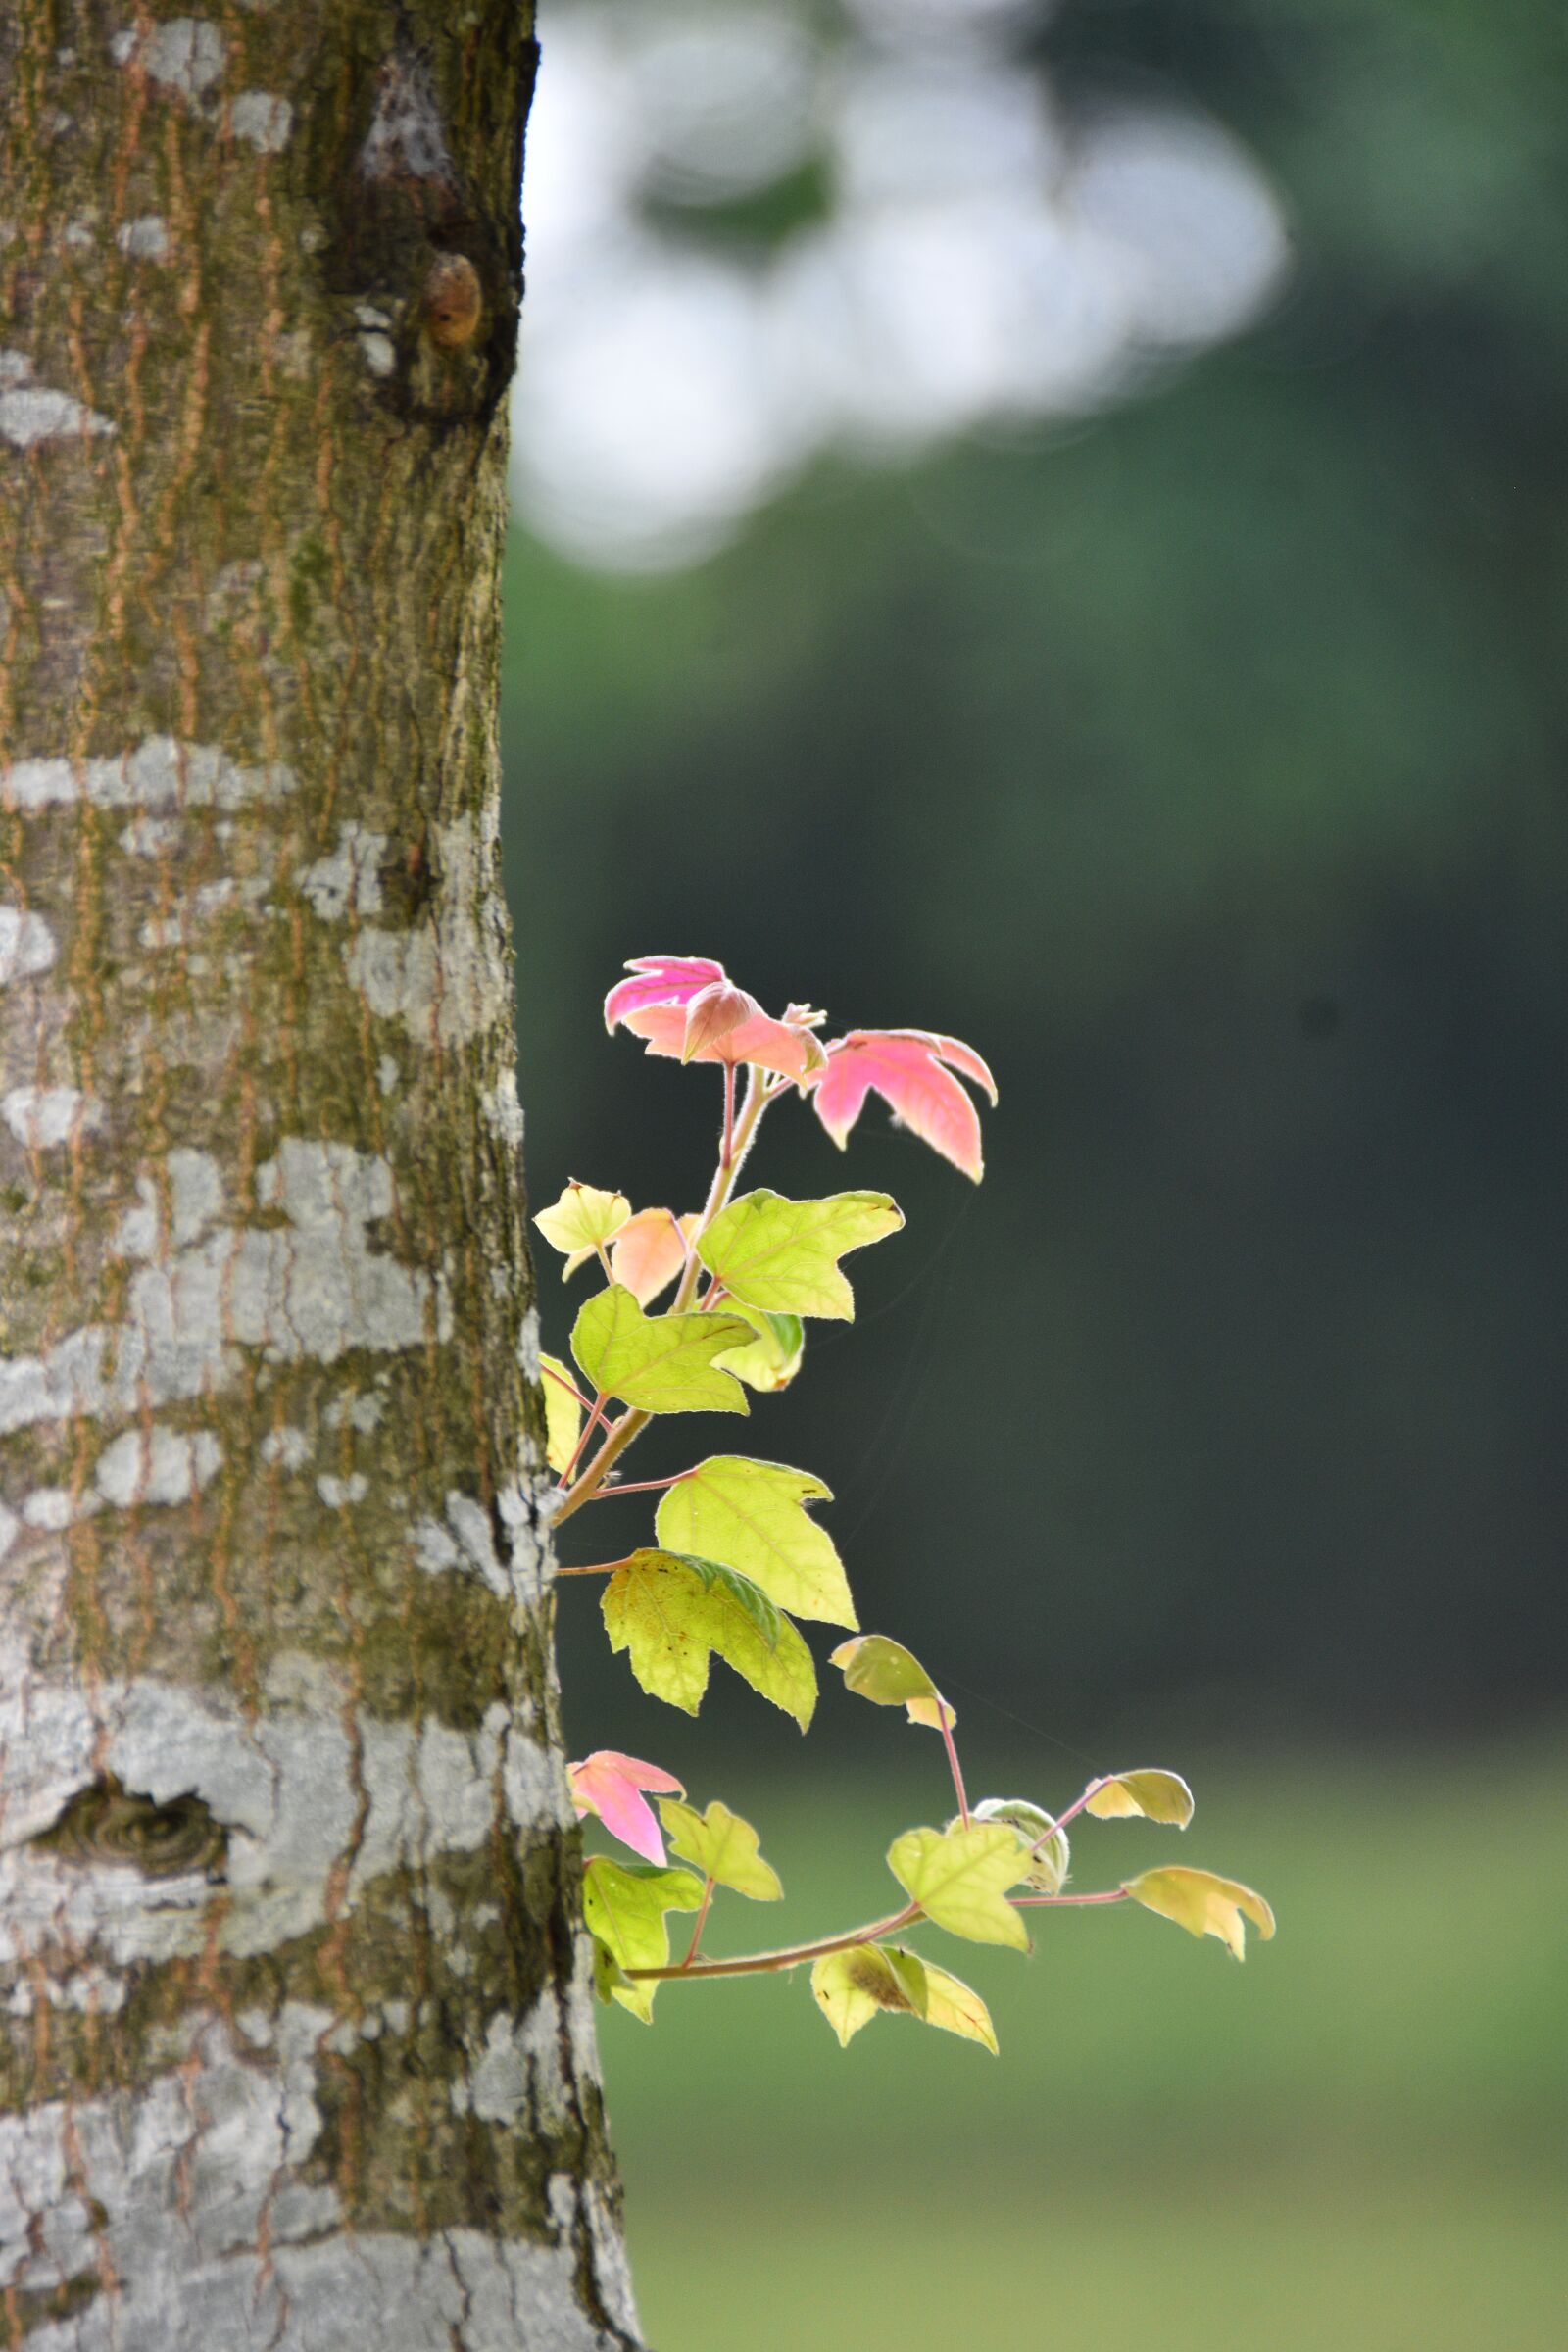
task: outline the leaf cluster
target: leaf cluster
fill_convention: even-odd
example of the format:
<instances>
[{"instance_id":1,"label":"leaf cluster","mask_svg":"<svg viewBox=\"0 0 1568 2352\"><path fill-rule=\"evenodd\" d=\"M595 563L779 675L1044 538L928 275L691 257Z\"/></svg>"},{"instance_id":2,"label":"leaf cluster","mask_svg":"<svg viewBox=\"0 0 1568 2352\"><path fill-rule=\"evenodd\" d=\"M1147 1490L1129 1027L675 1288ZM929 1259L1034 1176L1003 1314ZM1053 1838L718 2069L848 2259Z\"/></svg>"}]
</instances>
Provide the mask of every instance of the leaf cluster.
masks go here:
<instances>
[{"instance_id":1,"label":"leaf cluster","mask_svg":"<svg viewBox=\"0 0 1568 2352\"><path fill-rule=\"evenodd\" d=\"M618 1559L558 1569L559 1577L602 1576L605 1630L646 1692L697 1714L716 1657L805 1731L818 1702L817 1667L797 1619L851 1630L831 1655L850 1691L939 1735L958 1810L951 1821L903 1831L886 1854L904 1902L896 1911L832 1937L731 1958L704 1958L701 1943L716 1892L771 1903L784 1893L754 1828L716 1798L700 1814L662 1767L605 1749L570 1767L573 1801L641 1858L631 1865L598 1853L586 1863L584 1902L601 1993L648 2022L660 1983L809 1967L813 1994L843 2044L880 2012L905 2014L996 2050L991 2021L977 1993L896 1936L919 1926L1026 1952L1031 1907L1134 1903L1244 1956L1246 1922L1270 1936L1274 1916L1252 1889L1200 1870L1165 1866L1094 1892L1069 1891L1071 1821L1137 1819L1185 1829L1194 1805L1185 1781L1160 1769L1098 1777L1058 1815L1024 1797L968 1801L956 1741L956 1712L918 1658L890 1636L860 1633L843 1559L813 1510L833 1497L813 1473L744 1453L716 1453L659 1481L652 1541ZM718 1067L724 1092L717 1166L701 1211L634 1207L626 1195L573 1181L534 1221L564 1259L564 1277L597 1265L603 1284L577 1311L566 1361L542 1357L547 1459L558 1477L557 1524L616 1491L621 1457L653 1419L707 1410L741 1414L799 1375L811 1319L852 1320L855 1298L842 1260L901 1229L903 1214L887 1194L853 1190L808 1200L734 1187L766 1110L792 1090L808 1100L841 1147L871 1091L966 1174L981 1175L978 1117L955 1071L996 1097L987 1066L960 1041L924 1031L857 1031L820 1043L821 1015L795 1004L776 1020L707 958L641 958L606 1000L607 1025L626 1025L655 1054ZM671 1959L668 1918L696 1915L684 1957Z\"/></svg>"}]
</instances>

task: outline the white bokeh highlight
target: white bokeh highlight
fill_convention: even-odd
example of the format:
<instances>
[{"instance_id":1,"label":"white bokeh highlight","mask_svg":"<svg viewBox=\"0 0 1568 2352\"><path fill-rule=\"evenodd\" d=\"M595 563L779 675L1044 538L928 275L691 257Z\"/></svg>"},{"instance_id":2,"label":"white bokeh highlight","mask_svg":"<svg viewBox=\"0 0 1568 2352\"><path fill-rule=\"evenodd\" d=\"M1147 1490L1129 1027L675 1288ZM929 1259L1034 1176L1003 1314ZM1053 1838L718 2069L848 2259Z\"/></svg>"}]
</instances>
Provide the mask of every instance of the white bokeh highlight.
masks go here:
<instances>
[{"instance_id":1,"label":"white bokeh highlight","mask_svg":"<svg viewBox=\"0 0 1568 2352\"><path fill-rule=\"evenodd\" d=\"M514 498L526 527L571 560L599 569L659 571L700 562L733 538L751 514L823 455L907 463L966 432L1086 415L1133 392L1150 371L1242 331L1265 310L1289 267L1289 238L1280 208L1251 155L1210 119L1165 99L1066 116L1038 69L1013 53L1018 25L1043 14L1014 0L852 0L836 41L807 10L730 0L655 15L624 0L595 0L558 13L545 55L527 156L528 290L514 414ZM828 199L773 239L713 235L710 208L757 199L811 170Z\"/></svg>"}]
</instances>

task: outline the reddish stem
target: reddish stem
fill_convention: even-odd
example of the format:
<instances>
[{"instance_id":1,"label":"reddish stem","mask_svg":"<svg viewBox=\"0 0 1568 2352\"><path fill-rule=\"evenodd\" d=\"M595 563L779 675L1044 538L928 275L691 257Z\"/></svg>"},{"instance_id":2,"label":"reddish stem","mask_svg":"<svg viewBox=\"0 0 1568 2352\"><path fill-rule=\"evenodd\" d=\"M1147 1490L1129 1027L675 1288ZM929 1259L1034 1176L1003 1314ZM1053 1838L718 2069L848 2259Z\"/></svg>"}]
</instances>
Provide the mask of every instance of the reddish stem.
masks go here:
<instances>
[{"instance_id":1,"label":"reddish stem","mask_svg":"<svg viewBox=\"0 0 1568 2352\"><path fill-rule=\"evenodd\" d=\"M682 1966L688 1969L695 1962L714 1890L715 1882L710 1876L705 1878L704 1889L693 1932Z\"/></svg>"},{"instance_id":2,"label":"reddish stem","mask_svg":"<svg viewBox=\"0 0 1568 2352\"><path fill-rule=\"evenodd\" d=\"M628 1969L626 1975L635 1980L675 1980L777 1972L874 1940L921 1916L919 1904L911 1902L898 1913L842 1936L743 1958Z\"/></svg>"},{"instance_id":3,"label":"reddish stem","mask_svg":"<svg viewBox=\"0 0 1568 2352\"><path fill-rule=\"evenodd\" d=\"M1081 1814L1096 1793L1117 1776L1098 1776L1089 1784L1079 1796L1054 1823L1053 1828L1035 1840L1030 1850L1032 1854L1044 1847L1057 1833Z\"/></svg>"},{"instance_id":4,"label":"reddish stem","mask_svg":"<svg viewBox=\"0 0 1568 2352\"><path fill-rule=\"evenodd\" d=\"M956 1796L962 1826L966 1829L970 1826L970 1817L965 1788L946 1705L939 1693L937 1701L939 1723Z\"/></svg>"},{"instance_id":5,"label":"reddish stem","mask_svg":"<svg viewBox=\"0 0 1568 2352\"><path fill-rule=\"evenodd\" d=\"M1014 1907L1060 1907L1115 1904L1130 1898L1125 1886L1111 1890L1075 1894L1042 1894L1008 1897Z\"/></svg>"},{"instance_id":6,"label":"reddish stem","mask_svg":"<svg viewBox=\"0 0 1568 2352\"><path fill-rule=\"evenodd\" d=\"M685 1481L695 1475L692 1470L666 1478L633 1482L609 1484L584 1499L591 1501L598 1501L625 1494L665 1490Z\"/></svg>"},{"instance_id":7,"label":"reddish stem","mask_svg":"<svg viewBox=\"0 0 1568 2352\"><path fill-rule=\"evenodd\" d=\"M732 1166L735 1117L737 1065L732 1061L725 1061L724 1066L724 1106L719 1166L726 1173Z\"/></svg>"},{"instance_id":8,"label":"reddish stem","mask_svg":"<svg viewBox=\"0 0 1568 2352\"><path fill-rule=\"evenodd\" d=\"M558 1491L564 1493L567 1490L579 1460L604 1413L610 1393L602 1390L597 1396L561 1477Z\"/></svg>"}]
</instances>

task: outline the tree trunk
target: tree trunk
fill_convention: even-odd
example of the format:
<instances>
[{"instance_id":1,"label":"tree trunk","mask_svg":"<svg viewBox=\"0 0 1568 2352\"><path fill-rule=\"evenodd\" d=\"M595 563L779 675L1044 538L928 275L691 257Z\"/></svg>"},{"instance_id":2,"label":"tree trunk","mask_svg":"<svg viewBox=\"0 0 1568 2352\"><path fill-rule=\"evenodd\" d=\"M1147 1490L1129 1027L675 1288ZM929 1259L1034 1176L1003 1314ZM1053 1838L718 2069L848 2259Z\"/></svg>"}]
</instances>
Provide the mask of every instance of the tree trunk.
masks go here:
<instances>
[{"instance_id":1,"label":"tree trunk","mask_svg":"<svg viewBox=\"0 0 1568 2352\"><path fill-rule=\"evenodd\" d=\"M496 700L506 413L519 285L518 167L534 49L519 0L216 0L204 17L170 15L173 0L3 0L0 24L0 2342L47 2352L564 2352L636 2340L602 2117L551 1657L507 931L498 886Z\"/></svg>"}]
</instances>

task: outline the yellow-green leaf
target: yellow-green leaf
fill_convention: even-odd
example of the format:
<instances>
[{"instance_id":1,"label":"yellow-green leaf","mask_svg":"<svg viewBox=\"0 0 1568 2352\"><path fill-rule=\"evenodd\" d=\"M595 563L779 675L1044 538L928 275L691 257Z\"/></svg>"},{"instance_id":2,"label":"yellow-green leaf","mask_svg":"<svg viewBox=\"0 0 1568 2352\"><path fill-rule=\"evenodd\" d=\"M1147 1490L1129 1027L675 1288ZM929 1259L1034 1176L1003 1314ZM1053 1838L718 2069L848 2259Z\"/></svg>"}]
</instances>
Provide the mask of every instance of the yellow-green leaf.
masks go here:
<instances>
[{"instance_id":1,"label":"yellow-green leaf","mask_svg":"<svg viewBox=\"0 0 1568 2352\"><path fill-rule=\"evenodd\" d=\"M559 1475L564 1475L576 1449L582 1417L574 1386L564 1365L552 1355L541 1352L539 1359L546 1427L547 1465Z\"/></svg>"},{"instance_id":2,"label":"yellow-green leaf","mask_svg":"<svg viewBox=\"0 0 1568 2352\"><path fill-rule=\"evenodd\" d=\"M719 1456L706 1460L664 1494L656 1516L656 1535L663 1547L719 1561L738 1569L791 1614L852 1627L857 1621L842 1564L829 1536L808 1516L807 1502L831 1499L830 1490L817 1478L787 1466L741 1457Z\"/></svg>"},{"instance_id":3,"label":"yellow-green leaf","mask_svg":"<svg viewBox=\"0 0 1568 2352\"><path fill-rule=\"evenodd\" d=\"M928 1961L924 1965L926 1994L925 2023L982 2044L995 2056L999 2048L988 2007L975 1991L956 1977Z\"/></svg>"},{"instance_id":4,"label":"yellow-green leaf","mask_svg":"<svg viewBox=\"0 0 1568 2352\"><path fill-rule=\"evenodd\" d=\"M853 1320L853 1293L837 1262L841 1256L900 1229L905 1219L889 1195L853 1191L824 1199L796 1201L761 1188L741 1198L719 1213L698 1242L699 1258L738 1300L761 1310Z\"/></svg>"},{"instance_id":5,"label":"yellow-green leaf","mask_svg":"<svg viewBox=\"0 0 1568 2352\"><path fill-rule=\"evenodd\" d=\"M708 1685L710 1654L716 1652L752 1687L807 1728L815 1704L816 1677L810 1653L797 1629L751 1580L720 1564L654 1549L642 1549L609 1579L601 1607L612 1649L627 1652L634 1675L645 1690L695 1715Z\"/></svg>"},{"instance_id":6,"label":"yellow-green leaf","mask_svg":"<svg viewBox=\"0 0 1568 2352\"><path fill-rule=\"evenodd\" d=\"M631 1219L630 1201L623 1196L570 1180L557 1201L537 1214L533 1220L550 1244L568 1258L606 1245Z\"/></svg>"},{"instance_id":7,"label":"yellow-green leaf","mask_svg":"<svg viewBox=\"0 0 1568 2352\"><path fill-rule=\"evenodd\" d=\"M1140 1817L1184 1829L1193 1818L1194 1800L1190 1788L1179 1775L1162 1769L1142 1769L1110 1777L1087 1802L1086 1810L1096 1817L1108 1819Z\"/></svg>"},{"instance_id":8,"label":"yellow-green leaf","mask_svg":"<svg viewBox=\"0 0 1568 2352\"><path fill-rule=\"evenodd\" d=\"M644 1865L627 1867L600 1855L589 1860L584 1869L584 1917L588 1928L622 1976L619 1981L608 1970L600 1972L608 1993L645 2022L649 2022L658 1981L629 1981L623 1973L637 1968L662 1967L669 1962L669 1942L663 1915L670 1910L693 1911L702 1904L702 1882L689 1871Z\"/></svg>"},{"instance_id":9,"label":"yellow-green leaf","mask_svg":"<svg viewBox=\"0 0 1568 2352\"><path fill-rule=\"evenodd\" d=\"M909 1982L911 1971L896 1969L889 1951L871 1943L824 1956L812 1965L811 1991L843 2046L882 2009L919 2014Z\"/></svg>"},{"instance_id":10,"label":"yellow-green leaf","mask_svg":"<svg viewBox=\"0 0 1568 2352\"><path fill-rule=\"evenodd\" d=\"M1052 1894L1059 1892L1069 1873L1070 1851L1067 1834L1056 1826L1054 1817L1028 1800L989 1798L971 1807L971 1817L977 1821L1000 1821L1010 1825L1017 1834L1026 1856L1025 1881L1034 1890Z\"/></svg>"},{"instance_id":11,"label":"yellow-green leaf","mask_svg":"<svg viewBox=\"0 0 1568 2352\"><path fill-rule=\"evenodd\" d=\"M715 1883L759 1901L780 1900L784 1891L775 1871L760 1856L759 1835L749 1823L734 1814L718 1799L711 1802L704 1815L677 1799L662 1799L660 1806L670 1847Z\"/></svg>"},{"instance_id":12,"label":"yellow-green leaf","mask_svg":"<svg viewBox=\"0 0 1568 2352\"><path fill-rule=\"evenodd\" d=\"M1125 1892L1145 1907L1175 1922L1196 1936L1212 1936L1224 1942L1237 1960L1245 1959L1246 1920L1252 1921L1263 1940L1273 1937L1276 1923L1269 1903L1251 1888L1202 1870L1178 1865L1149 1871L1125 1883Z\"/></svg>"},{"instance_id":13,"label":"yellow-green leaf","mask_svg":"<svg viewBox=\"0 0 1568 2352\"><path fill-rule=\"evenodd\" d=\"M746 1413L750 1409L744 1387L712 1360L749 1338L751 1329L737 1317L718 1313L647 1316L628 1290L612 1284L588 1300L575 1321L571 1344L575 1359L596 1387L640 1409L660 1413L711 1409Z\"/></svg>"},{"instance_id":14,"label":"yellow-green leaf","mask_svg":"<svg viewBox=\"0 0 1568 2352\"><path fill-rule=\"evenodd\" d=\"M962 1937L1028 1950L1028 1936L1018 1912L1005 1900L1005 1891L1025 1877L1025 1857L1015 1829L1004 1823L977 1823L945 1831L925 1827L907 1832L895 1840L886 1858L894 1875L934 1923Z\"/></svg>"},{"instance_id":15,"label":"yellow-green leaf","mask_svg":"<svg viewBox=\"0 0 1568 2352\"><path fill-rule=\"evenodd\" d=\"M775 1392L789 1385L801 1367L804 1351L804 1327L798 1315L765 1314L756 1309L739 1307L735 1309L757 1334L751 1345L727 1352L718 1362L759 1392Z\"/></svg>"},{"instance_id":16,"label":"yellow-green leaf","mask_svg":"<svg viewBox=\"0 0 1568 2352\"><path fill-rule=\"evenodd\" d=\"M913 2015L932 2026L981 2043L995 2054L997 2043L989 2013L980 1997L956 1978L901 1946L872 1944L826 1956L813 1965L810 1988L843 2046L880 2010Z\"/></svg>"},{"instance_id":17,"label":"yellow-green leaf","mask_svg":"<svg viewBox=\"0 0 1568 2352\"><path fill-rule=\"evenodd\" d=\"M956 1710L942 1698L931 1677L911 1652L889 1637L864 1634L838 1645L830 1654L830 1662L842 1669L848 1690L879 1705L904 1704L911 1721L940 1729L943 1715L950 1730L956 1720Z\"/></svg>"}]
</instances>

